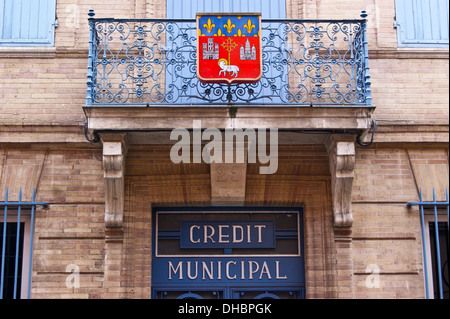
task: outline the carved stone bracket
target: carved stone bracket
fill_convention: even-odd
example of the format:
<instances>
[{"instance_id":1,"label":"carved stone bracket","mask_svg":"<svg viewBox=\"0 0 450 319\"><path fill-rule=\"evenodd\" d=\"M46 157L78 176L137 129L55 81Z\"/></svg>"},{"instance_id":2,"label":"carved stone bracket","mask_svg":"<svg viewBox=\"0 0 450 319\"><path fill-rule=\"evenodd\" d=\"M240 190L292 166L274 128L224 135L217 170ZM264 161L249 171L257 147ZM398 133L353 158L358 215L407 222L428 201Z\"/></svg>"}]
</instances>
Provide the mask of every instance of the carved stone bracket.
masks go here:
<instances>
[{"instance_id":1,"label":"carved stone bracket","mask_svg":"<svg viewBox=\"0 0 450 319\"><path fill-rule=\"evenodd\" d=\"M123 228L124 194L124 178L125 158L127 151L127 142L125 133L106 133L100 135L103 145L103 165L105 185L105 229L107 241L118 241L122 240Z\"/></svg>"},{"instance_id":2,"label":"carved stone bracket","mask_svg":"<svg viewBox=\"0 0 450 319\"><path fill-rule=\"evenodd\" d=\"M334 221L335 227L351 227L353 222L351 202L352 192L352 186L354 177L355 157L355 145L356 135L331 134L325 143L329 157L331 175L332 179L332 197Z\"/></svg>"}]
</instances>

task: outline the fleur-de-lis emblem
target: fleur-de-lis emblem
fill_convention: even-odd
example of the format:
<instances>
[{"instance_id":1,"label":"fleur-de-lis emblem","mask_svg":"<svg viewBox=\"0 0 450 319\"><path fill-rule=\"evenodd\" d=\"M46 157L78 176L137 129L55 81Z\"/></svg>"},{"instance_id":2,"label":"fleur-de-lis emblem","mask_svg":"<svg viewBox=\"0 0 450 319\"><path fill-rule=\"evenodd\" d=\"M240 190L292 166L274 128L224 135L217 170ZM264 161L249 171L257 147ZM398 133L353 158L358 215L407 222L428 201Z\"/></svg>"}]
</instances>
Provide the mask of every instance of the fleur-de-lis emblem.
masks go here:
<instances>
[{"instance_id":1,"label":"fleur-de-lis emblem","mask_svg":"<svg viewBox=\"0 0 450 319\"><path fill-rule=\"evenodd\" d=\"M246 25L242 26L245 28L246 28L248 33L251 33L253 28L256 28L256 26L252 24L250 19L249 19Z\"/></svg>"},{"instance_id":2,"label":"fleur-de-lis emblem","mask_svg":"<svg viewBox=\"0 0 450 319\"><path fill-rule=\"evenodd\" d=\"M222 25L226 28L227 28L227 32L230 33L231 33L233 28L235 28L235 24L232 24L231 19L228 19L227 24Z\"/></svg>"},{"instance_id":3,"label":"fleur-de-lis emblem","mask_svg":"<svg viewBox=\"0 0 450 319\"><path fill-rule=\"evenodd\" d=\"M203 27L206 28L208 33L211 33L213 28L215 27L215 24L212 24L212 23L211 19L208 19L207 24L204 24Z\"/></svg>"}]
</instances>

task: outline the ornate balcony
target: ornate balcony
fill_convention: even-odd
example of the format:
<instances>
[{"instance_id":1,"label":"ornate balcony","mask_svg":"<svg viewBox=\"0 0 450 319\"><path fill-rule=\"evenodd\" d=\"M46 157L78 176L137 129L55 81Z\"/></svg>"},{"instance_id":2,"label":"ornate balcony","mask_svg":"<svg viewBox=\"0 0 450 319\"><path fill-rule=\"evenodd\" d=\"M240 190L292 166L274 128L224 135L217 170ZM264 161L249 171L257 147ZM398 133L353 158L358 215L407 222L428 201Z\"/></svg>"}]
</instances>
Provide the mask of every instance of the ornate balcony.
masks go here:
<instances>
[{"instance_id":1,"label":"ornate balcony","mask_svg":"<svg viewBox=\"0 0 450 319\"><path fill-rule=\"evenodd\" d=\"M347 20L262 20L262 52L263 74L259 82L252 84L203 84L196 78L197 33L195 20L131 19L96 18L92 9L89 14L90 36L86 107L104 106L133 107L172 106L217 106L221 105L264 106L372 106L366 32L366 12L361 13L361 19Z\"/></svg>"}]
</instances>

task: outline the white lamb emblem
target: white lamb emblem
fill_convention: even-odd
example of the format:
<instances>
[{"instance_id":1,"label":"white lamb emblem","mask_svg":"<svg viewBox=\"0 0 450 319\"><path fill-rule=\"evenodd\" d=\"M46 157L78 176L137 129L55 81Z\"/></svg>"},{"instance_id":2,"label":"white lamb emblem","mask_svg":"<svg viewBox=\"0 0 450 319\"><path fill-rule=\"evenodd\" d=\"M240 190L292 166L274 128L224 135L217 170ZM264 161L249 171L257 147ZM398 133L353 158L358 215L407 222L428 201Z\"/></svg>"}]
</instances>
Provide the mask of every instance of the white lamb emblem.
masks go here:
<instances>
[{"instance_id":1,"label":"white lamb emblem","mask_svg":"<svg viewBox=\"0 0 450 319\"><path fill-rule=\"evenodd\" d=\"M226 59L220 59L218 63L218 64L221 69L220 73L219 71L219 77L223 71L223 75L226 76L226 73L229 72L231 73L231 76L238 77L239 67L235 65L228 65Z\"/></svg>"}]
</instances>

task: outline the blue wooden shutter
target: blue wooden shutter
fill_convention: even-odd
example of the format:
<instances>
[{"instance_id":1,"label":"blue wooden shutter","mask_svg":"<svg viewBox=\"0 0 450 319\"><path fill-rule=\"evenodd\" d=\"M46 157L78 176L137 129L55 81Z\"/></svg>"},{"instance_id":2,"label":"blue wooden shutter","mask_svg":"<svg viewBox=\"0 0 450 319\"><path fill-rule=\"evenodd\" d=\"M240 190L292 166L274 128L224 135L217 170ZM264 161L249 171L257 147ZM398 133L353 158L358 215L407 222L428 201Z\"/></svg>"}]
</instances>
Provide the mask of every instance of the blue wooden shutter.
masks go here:
<instances>
[{"instance_id":1,"label":"blue wooden shutter","mask_svg":"<svg viewBox=\"0 0 450 319\"><path fill-rule=\"evenodd\" d=\"M56 10L56 0L0 0L0 46L54 46L54 30Z\"/></svg>"},{"instance_id":2,"label":"blue wooden shutter","mask_svg":"<svg viewBox=\"0 0 450 319\"><path fill-rule=\"evenodd\" d=\"M449 45L449 0L396 0L396 16L398 32L398 43L399 47L437 47Z\"/></svg>"}]
</instances>

